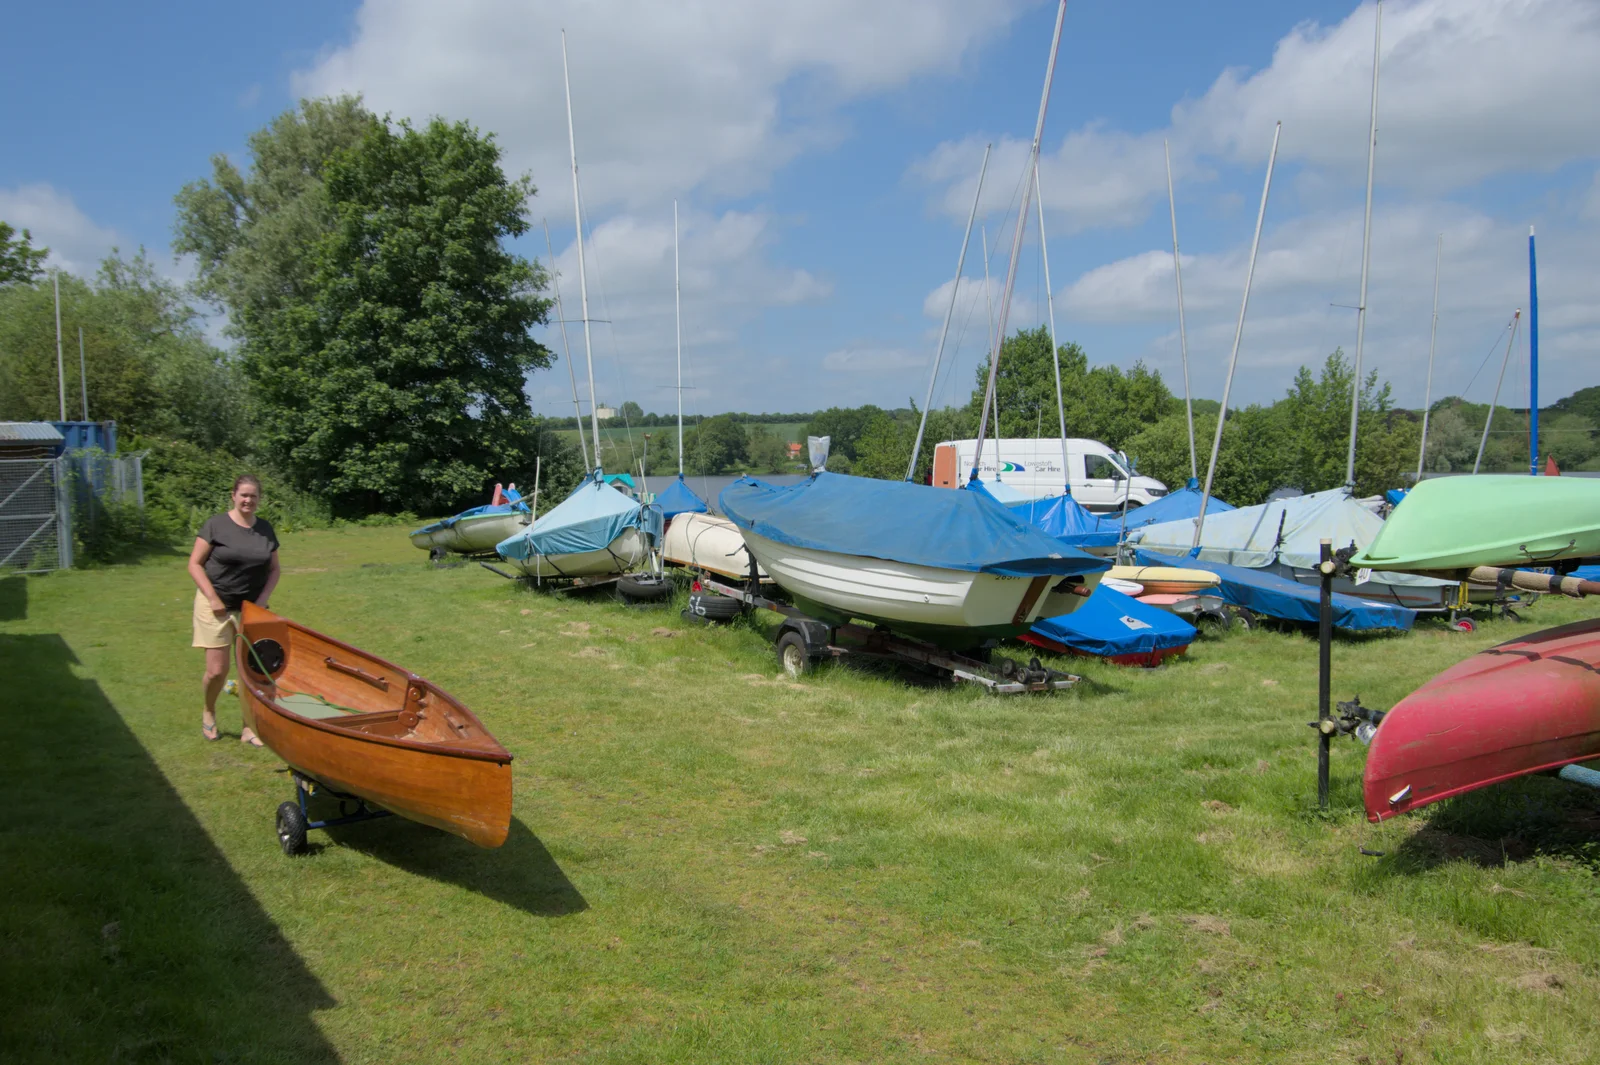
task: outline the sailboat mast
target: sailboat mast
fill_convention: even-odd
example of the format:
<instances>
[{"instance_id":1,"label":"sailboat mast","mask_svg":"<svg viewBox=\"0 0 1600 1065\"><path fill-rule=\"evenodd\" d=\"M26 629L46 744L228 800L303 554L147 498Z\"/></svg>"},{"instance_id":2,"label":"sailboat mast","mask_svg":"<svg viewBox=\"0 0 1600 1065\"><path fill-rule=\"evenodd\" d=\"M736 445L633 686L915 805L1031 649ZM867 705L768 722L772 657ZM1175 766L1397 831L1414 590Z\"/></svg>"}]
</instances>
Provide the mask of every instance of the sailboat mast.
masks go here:
<instances>
[{"instance_id":1,"label":"sailboat mast","mask_svg":"<svg viewBox=\"0 0 1600 1065\"><path fill-rule=\"evenodd\" d=\"M1475 460L1473 473L1478 474L1484 452L1505 374L1520 322L1520 308L1514 314L1511 331L1496 388L1491 402Z\"/></svg>"},{"instance_id":2,"label":"sailboat mast","mask_svg":"<svg viewBox=\"0 0 1600 1065\"><path fill-rule=\"evenodd\" d=\"M677 202L675 199L673 205L674 229L674 263L675 309L677 353L677 389L678 473L681 479L683 473L684 458L683 447L682 374L681 285L679 259L679 227Z\"/></svg>"},{"instance_id":3,"label":"sailboat mast","mask_svg":"<svg viewBox=\"0 0 1600 1065\"><path fill-rule=\"evenodd\" d=\"M964 261L970 242L970 233L973 226L980 199L988 161L993 143L986 146L974 198L959 255L957 269L949 303L940 334L923 410L908 467L906 481L913 481L929 410L931 405L949 328L952 320L964 268Z\"/></svg>"},{"instance_id":4,"label":"sailboat mast","mask_svg":"<svg viewBox=\"0 0 1600 1065\"><path fill-rule=\"evenodd\" d=\"M1195 533L1192 548L1199 549L1205 516L1212 488L1236 365L1246 315L1262 228L1269 195L1281 128L1280 121L1276 126L1253 240L1240 314L1237 325L1212 448L1208 463L1208 470L1195 523Z\"/></svg>"},{"instance_id":5,"label":"sailboat mast","mask_svg":"<svg viewBox=\"0 0 1600 1065\"><path fill-rule=\"evenodd\" d=\"M1015 282L1032 190L1032 182L1024 182L1009 264L998 317L998 328L992 346L986 397L976 445L973 468L968 480L977 480L988 414L988 395L992 395L996 389L998 364L1006 328L1009 308ZM1032 139L1026 174L1036 167L1066 9L1066 0L1060 0L1034 134Z\"/></svg>"},{"instance_id":6,"label":"sailboat mast","mask_svg":"<svg viewBox=\"0 0 1600 1065\"><path fill-rule=\"evenodd\" d=\"M569 132L569 148L572 167L577 252L588 381L591 404L591 425L593 437L593 465L597 470L602 464L594 379L591 333L584 260L584 248L579 189L579 180L572 112L565 31L562 29L563 76Z\"/></svg>"},{"instance_id":7,"label":"sailboat mast","mask_svg":"<svg viewBox=\"0 0 1600 1065\"><path fill-rule=\"evenodd\" d=\"M1355 456L1358 423L1365 321L1367 306L1373 186L1379 82L1379 53L1381 42L1381 26L1382 0L1378 0L1376 7L1373 72L1363 239L1362 266L1358 307L1358 327L1352 389L1350 432L1347 461L1346 486L1353 489L1355 482Z\"/></svg>"},{"instance_id":8,"label":"sailboat mast","mask_svg":"<svg viewBox=\"0 0 1600 1065\"><path fill-rule=\"evenodd\" d=\"M1039 181L1037 163L1033 171L1033 181L1040 228L1042 266L1047 299L1048 317L1058 410L1062 458L1062 468L1065 495L1071 495L1071 486L1064 409L1064 404L1059 361L1059 351L1053 307L1053 292L1050 281L1041 187Z\"/></svg>"},{"instance_id":9,"label":"sailboat mast","mask_svg":"<svg viewBox=\"0 0 1600 1065\"><path fill-rule=\"evenodd\" d=\"M1168 142L1164 139L1163 143L1166 168L1174 252L1174 261L1180 330L1180 345L1184 384L1188 439L1191 458L1191 479L1198 478L1196 447L1186 337L1186 330L1179 244L1175 208L1175 199L1172 180Z\"/></svg>"},{"instance_id":10,"label":"sailboat mast","mask_svg":"<svg viewBox=\"0 0 1600 1065\"><path fill-rule=\"evenodd\" d=\"M557 273L554 268L555 262L547 219L542 221L547 242L547 254L552 265L551 274L552 284L556 299L558 320L560 325L563 348L563 357L567 364L575 412L575 423L585 467L590 469L589 463L587 441L583 431L581 409L571 354L571 347L568 339Z\"/></svg>"},{"instance_id":11,"label":"sailboat mast","mask_svg":"<svg viewBox=\"0 0 1600 1065\"><path fill-rule=\"evenodd\" d=\"M1530 331L1530 473L1537 476L1539 472L1538 437L1538 320L1537 283L1534 228L1530 225L1529 242Z\"/></svg>"},{"instance_id":12,"label":"sailboat mast","mask_svg":"<svg viewBox=\"0 0 1600 1065\"><path fill-rule=\"evenodd\" d=\"M1436 263L1432 321L1430 336L1430 344L1422 422L1416 483L1420 483L1424 471L1428 425L1431 402L1431 380L1435 355L1438 317L1438 301L1440 270L1442 258L1442 233L1436 241Z\"/></svg>"}]
</instances>

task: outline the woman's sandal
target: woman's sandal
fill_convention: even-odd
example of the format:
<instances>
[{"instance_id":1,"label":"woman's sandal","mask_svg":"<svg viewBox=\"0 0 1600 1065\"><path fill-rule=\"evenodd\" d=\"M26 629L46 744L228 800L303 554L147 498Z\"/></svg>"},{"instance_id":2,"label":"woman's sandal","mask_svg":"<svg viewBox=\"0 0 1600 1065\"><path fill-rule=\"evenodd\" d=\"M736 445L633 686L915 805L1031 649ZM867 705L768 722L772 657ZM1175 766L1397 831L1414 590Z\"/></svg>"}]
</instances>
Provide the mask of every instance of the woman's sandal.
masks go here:
<instances>
[{"instance_id":1,"label":"woman's sandal","mask_svg":"<svg viewBox=\"0 0 1600 1065\"><path fill-rule=\"evenodd\" d=\"M202 725L202 734L205 739L209 741L216 741L220 739L220 734L215 723L211 725Z\"/></svg>"},{"instance_id":2,"label":"woman's sandal","mask_svg":"<svg viewBox=\"0 0 1600 1065\"><path fill-rule=\"evenodd\" d=\"M252 732L247 736L241 734L240 742L253 747L264 747L263 742Z\"/></svg>"}]
</instances>

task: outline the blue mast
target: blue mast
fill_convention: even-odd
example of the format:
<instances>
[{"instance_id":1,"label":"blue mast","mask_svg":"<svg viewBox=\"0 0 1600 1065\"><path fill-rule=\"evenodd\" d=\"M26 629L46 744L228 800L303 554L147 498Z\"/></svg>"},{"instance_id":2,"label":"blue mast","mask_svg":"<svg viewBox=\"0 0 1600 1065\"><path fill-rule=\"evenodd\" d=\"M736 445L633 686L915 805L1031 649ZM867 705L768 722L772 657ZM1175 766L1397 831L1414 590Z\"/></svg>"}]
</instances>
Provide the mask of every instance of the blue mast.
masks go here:
<instances>
[{"instance_id":1,"label":"blue mast","mask_svg":"<svg viewBox=\"0 0 1600 1065\"><path fill-rule=\"evenodd\" d=\"M1528 245L1529 263L1530 307L1530 473L1535 476L1539 475L1538 447L1538 314L1536 262L1534 229L1531 225Z\"/></svg>"}]
</instances>

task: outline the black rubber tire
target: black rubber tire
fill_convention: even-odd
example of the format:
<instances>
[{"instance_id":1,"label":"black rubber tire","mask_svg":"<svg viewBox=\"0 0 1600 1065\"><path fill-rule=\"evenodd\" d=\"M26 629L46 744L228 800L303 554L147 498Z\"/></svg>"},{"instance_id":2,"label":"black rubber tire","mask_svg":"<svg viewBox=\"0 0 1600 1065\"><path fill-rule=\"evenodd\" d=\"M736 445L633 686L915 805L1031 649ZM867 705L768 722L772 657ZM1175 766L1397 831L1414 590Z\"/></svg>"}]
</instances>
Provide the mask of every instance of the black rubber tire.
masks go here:
<instances>
[{"instance_id":1,"label":"black rubber tire","mask_svg":"<svg viewBox=\"0 0 1600 1065\"><path fill-rule=\"evenodd\" d=\"M1476 631L1477 627L1476 623L1470 617L1461 617L1450 622L1450 627L1453 631L1470 634Z\"/></svg>"},{"instance_id":2,"label":"black rubber tire","mask_svg":"<svg viewBox=\"0 0 1600 1065\"><path fill-rule=\"evenodd\" d=\"M1187 619L1198 629L1203 626L1217 632L1226 632L1232 628L1234 615L1225 609L1210 609L1199 611L1194 617ZM1241 625L1247 630L1252 626L1253 618L1249 619L1240 616Z\"/></svg>"},{"instance_id":3,"label":"black rubber tire","mask_svg":"<svg viewBox=\"0 0 1600 1065\"><path fill-rule=\"evenodd\" d=\"M276 830L281 849L285 855L292 856L305 851L307 840L307 823L305 815L298 804L294 802L284 802L278 808L276 818Z\"/></svg>"},{"instance_id":4,"label":"black rubber tire","mask_svg":"<svg viewBox=\"0 0 1600 1065\"><path fill-rule=\"evenodd\" d=\"M617 594L623 601L640 603L657 601L671 597L676 589L668 577L643 576L622 576L617 583Z\"/></svg>"},{"instance_id":5,"label":"black rubber tire","mask_svg":"<svg viewBox=\"0 0 1600 1065\"><path fill-rule=\"evenodd\" d=\"M744 610L744 605L740 600L716 594L696 593L690 596L688 609L690 613L707 621L728 621L740 616Z\"/></svg>"},{"instance_id":6,"label":"black rubber tire","mask_svg":"<svg viewBox=\"0 0 1600 1065\"><path fill-rule=\"evenodd\" d=\"M815 661L807 648L805 640L799 633L791 631L783 634L775 645L779 662L785 673L792 678L798 678L812 671L815 667Z\"/></svg>"},{"instance_id":7,"label":"black rubber tire","mask_svg":"<svg viewBox=\"0 0 1600 1065\"><path fill-rule=\"evenodd\" d=\"M429 561L436 564L443 562L448 557L448 553L444 547L435 546L429 550Z\"/></svg>"}]
</instances>

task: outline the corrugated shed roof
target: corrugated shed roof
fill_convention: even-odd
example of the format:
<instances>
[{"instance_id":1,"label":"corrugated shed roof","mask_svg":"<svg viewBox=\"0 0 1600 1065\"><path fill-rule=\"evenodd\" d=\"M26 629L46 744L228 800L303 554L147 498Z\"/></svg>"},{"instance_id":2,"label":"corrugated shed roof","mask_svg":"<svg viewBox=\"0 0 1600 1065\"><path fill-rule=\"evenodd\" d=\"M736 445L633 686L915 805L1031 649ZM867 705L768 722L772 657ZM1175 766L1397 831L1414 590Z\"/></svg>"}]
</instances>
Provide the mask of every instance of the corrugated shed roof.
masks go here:
<instances>
[{"instance_id":1,"label":"corrugated shed roof","mask_svg":"<svg viewBox=\"0 0 1600 1065\"><path fill-rule=\"evenodd\" d=\"M61 432L48 422L0 422L0 443L60 444L65 441Z\"/></svg>"}]
</instances>

